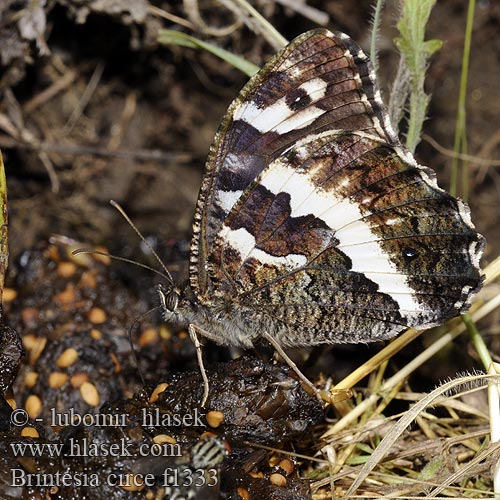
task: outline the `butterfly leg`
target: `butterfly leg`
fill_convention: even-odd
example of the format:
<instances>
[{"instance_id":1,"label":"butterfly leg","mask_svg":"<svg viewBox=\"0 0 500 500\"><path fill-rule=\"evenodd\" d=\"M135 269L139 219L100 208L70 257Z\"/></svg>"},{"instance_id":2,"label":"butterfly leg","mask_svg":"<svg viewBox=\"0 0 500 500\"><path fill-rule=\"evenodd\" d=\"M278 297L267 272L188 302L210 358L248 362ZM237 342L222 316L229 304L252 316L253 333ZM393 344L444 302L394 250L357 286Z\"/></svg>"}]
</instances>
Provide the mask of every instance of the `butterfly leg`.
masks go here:
<instances>
[{"instance_id":1,"label":"butterfly leg","mask_svg":"<svg viewBox=\"0 0 500 500\"><path fill-rule=\"evenodd\" d=\"M265 331L262 335L273 347L289 366L289 367L293 369L298 376L301 381L314 393L317 398L321 403L325 402L332 403L331 399L327 391L317 389L314 385L300 370L297 366L285 352L278 342L271 335L266 332Z\"/></svg>"},{"instance_id":2,"label":"butterfly leg","mask_svg":"<svg viewBox=\"0 0 500 500\"><path fill-rule=\"evenodd\" d=\"M189 324L188 329L191 339L196 349L197 354L197 358L200 371L203 380L204 386L204 391L201 406L204 407L208 398L209 392L209 383L207 375L205 369L203 361L202 352L202 345L199 340L197 333L197 327L193 324Z\"/></svg>"}]
</instances>

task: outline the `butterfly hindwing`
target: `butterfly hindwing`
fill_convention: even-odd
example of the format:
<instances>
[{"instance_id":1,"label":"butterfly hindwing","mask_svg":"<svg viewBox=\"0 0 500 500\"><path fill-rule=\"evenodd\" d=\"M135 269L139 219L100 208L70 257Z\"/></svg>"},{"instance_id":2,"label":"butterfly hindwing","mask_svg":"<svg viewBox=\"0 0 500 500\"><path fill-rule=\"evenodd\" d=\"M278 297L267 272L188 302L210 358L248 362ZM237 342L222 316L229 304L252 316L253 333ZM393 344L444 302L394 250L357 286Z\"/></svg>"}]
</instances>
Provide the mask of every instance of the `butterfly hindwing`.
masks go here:
<instances>
[{"instance_id":1,"label":"butterfly hindwing","mask_svg":"<svg viewBox=\"0 0 500 500\"><path fill-rule=\"evenodd\" d=\"M302 344L346 341L375 340L392 336L406 326L424 327L443 321L457 314L465 307L481 279L475 258L482 241L473 228L466 207L442 190L417 166L400 157L396 149L367 134L326 132L313 139L300 142L267 167L245 192L226 219L215 241L211 257L216 264L216 297L230 296L243 305L259 310L268 309L270 317L287 325L282 343L291 344L289 335L298 335Z\"/></svg>"}]
</instances>

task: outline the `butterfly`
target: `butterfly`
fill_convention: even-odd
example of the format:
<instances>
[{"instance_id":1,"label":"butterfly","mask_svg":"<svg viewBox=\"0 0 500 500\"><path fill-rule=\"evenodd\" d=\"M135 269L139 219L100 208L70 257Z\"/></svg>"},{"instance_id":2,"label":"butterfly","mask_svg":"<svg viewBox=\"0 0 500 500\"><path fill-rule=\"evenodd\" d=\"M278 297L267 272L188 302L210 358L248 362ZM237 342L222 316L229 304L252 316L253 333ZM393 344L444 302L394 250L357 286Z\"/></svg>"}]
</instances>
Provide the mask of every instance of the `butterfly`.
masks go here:
<instances>
[{"instance_id":1,"label":"butterfly","mask_svg":"<svg viewBox=\"0 0 500 500\"><path fill-rule=\"evenodd\" d=\"M479 264L486 240L474 228L467 205L438 187L433 170L419 165L394 132L376 84L375 75L365 54L348 35L317 28L296 38L252 77L229 107L211 147L194 217L189 282L181 289L171 281L159 290L165 318L186 321L198 348L198 334L215 342L248 348L263 336L282 354L282 348L323 344L371 342L392 338L410 326L419 329L438 325L468 309L483 280Z\"/></svg>"}]
</instances>

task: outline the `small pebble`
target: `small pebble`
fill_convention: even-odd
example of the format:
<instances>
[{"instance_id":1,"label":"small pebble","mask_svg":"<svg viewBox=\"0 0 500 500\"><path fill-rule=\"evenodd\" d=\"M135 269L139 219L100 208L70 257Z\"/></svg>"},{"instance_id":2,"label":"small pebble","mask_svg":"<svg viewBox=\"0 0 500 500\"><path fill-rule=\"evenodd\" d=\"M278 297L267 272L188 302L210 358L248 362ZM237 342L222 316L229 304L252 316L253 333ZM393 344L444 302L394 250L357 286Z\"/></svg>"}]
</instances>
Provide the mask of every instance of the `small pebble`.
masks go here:
<instances>
[{"instance_id":1,"label":"small pebble","mask_svg":"<svg viewBox=\"0 0 500 500\"><path fill-rule=\"evenodd\" d=\"M102 263L106 265L110 265L111 263L111 259L108 255L96 254L92 254L92 257L97 261ZM96 249L97 250L104 253L109 253L108 249L107 248L98 246Z\"/></svg>"},{"instance_id":2,"label":"small pebble","mask_svg":"<svg viewBox=\"0 0 500 500\"><path fill-rule=\"evenodd\" d=\"M111 358L114 364L114 372L115 374L121 372L121 365L119 360L115 353L111 352L110 355Z\"/></svg>"},{"instance_id":3,"label":"small pebble","mask_svg":"<svg viewBox=\"0 0 500 500\"><path fill-rule=\"evenodd\" d=\"M259 471L260 472L251 472L249 473L251 477L256 478L264 478L264 476L263 472Z\"/></svg>"},{"instance_id":4,"label":"small pebble","mask_svg":"<svg viewBox=\"0 0 500 500\"><path fill-rule=\"evenodd\" d=\"M172 334L171 330L165 325L163 323L160 327L160 337L165 340L167 340L171 339L172 335Z\"/></svg>"},{"instance_id":5,"label":"small pebble","mask_svg":"<svg viewBox=\"0 0 500 500\"><path fill-rule=\"evenodd\" d=\"M36 344L38 337L32 334L27 334L22 337L22 343L25 349L27 350L31 350L34 346Z\"/></svg>"}]
</instances>

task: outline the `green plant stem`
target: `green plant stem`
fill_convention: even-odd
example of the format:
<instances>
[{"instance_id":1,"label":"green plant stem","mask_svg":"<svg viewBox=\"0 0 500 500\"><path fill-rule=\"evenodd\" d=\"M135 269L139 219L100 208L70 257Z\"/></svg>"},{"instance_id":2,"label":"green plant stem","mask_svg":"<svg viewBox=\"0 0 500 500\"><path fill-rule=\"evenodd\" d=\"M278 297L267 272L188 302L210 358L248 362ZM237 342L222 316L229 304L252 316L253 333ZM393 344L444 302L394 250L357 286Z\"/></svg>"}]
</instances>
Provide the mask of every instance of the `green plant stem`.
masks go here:
<instances>
[{"instance_id":1,"label":"green plant stem","mask_svg":"<svg viewBox=\"0 0 500 500\"><path fill-rule=\"evenodd\" d=\"M373 18L371 35L370 50L370 58L373 68L376 74L378 71L378 63L377 42L378 34L380 26L381 20L381 14L384 6L385 0L377 0L375 5L375 9Z\"/></svg>"},{"instance_id":2,"label":"green plant stem","mask_svg":"<svg viewBox=\"0 0 500 500\"><path fill-rule=\"evenodd\" d=\"M472 341L484 367L487 373L493 361L489 351L485 344L483 339L470 315L468 313L464 313L461 317L466 326L468 332L471 337Z\"/></svg>"},{"instance_id":3,"label":"green plant stem","mask_svg":"<svg viewBox=\"0 0 500 500\"><path fill-rule=\"evenodd\" d=\"M424 85L428 60L442 45L442 41L435 39L425 40L425 31L428 20L436 0L405 0L402 4L401 14L397 25L400 35L395 40L403 61L407 65L410 78L410 106L408 118L408 128L406 140L406 146L413 153L418 144L430 97L425 94ZM404 72L398 71L398 76L403 76ZM394 85L398 89L405 89L399 85Z\"/></svg>"},{"instance_id":4,"label":"green plant stem","mask_svg":"<svg viewBox=\"0 0 500 500\"><path fill-rule=\"evenodd\" d=\"M7 189L5 173L1 151L0 152L0 230L0 314L1 312L1 300L3 292L4 282L8 261L8 222L7 199Z\"/></svg>"},{"instance_id":5,"label":"green plant stem","mask_svg":"<svg viewBox=\"0 0 500 500\"><path fill-rule=\"evenodd\" d=\"M468 74L469 70L470 53L475 7L475 0L469 0L466 24L464 46L462 61L462 66L456 124L454 142L454 152L458 154L467 152L466 121L466 103ZM467 162L463 161L461 163L455 155L452 161L452 168L450 184L450 190L451 194L456 195L458 190L458 183L459 171L461 168L462 178L462 197L466 200L468 196L468 175Z\"/></svg>"}]
</instances>

